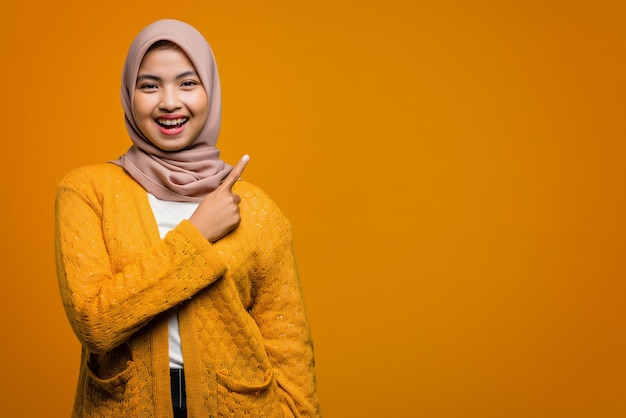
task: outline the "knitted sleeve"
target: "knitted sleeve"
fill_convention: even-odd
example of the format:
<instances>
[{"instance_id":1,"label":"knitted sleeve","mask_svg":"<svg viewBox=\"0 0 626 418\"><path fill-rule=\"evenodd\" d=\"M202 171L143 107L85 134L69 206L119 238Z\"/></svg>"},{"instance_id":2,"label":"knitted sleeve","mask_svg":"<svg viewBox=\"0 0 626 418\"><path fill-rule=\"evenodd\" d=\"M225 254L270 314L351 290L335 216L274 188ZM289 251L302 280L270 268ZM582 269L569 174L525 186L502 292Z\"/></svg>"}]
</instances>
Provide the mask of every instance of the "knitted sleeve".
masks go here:
<instances>
[{"instance_id":1,"label":"knitted sleeve","mask_svg":"<svg viewBox=\"0 0 626 418\"><path fill-rule=\"evenodd\" d=\"M187 299L225 273L226 267L216 251L188 221L183 221L162 240L155 240L145 247L135 248L142 240L137 238L138 232L129 228L127 236L115 236L122 244L114 246L108 234L110 219L114 220L121 215L114 213L105 214L102 193L97 187L65 181L58 185L55 210L56 220L55 244L58 282L66 313L76 335L83 345L93 352L106 352L126 341L134 333L156 315ZM111 248L126 248L134 249L125 254L110 255ZM110 260L126 259L127 263L120 266Z\"/></svg>"},{"instance_id":2,"label":"knitted sleeve","mask_svg":"<svg viewBox=\"0 0 626 418\"><path fill-rule=\"evenodd\" d=\"M272 364L279 388L283 396L283 407L285 416L320 417L319 404L316 392L313 345L303 299L292 242L291 224L273 203L259 211L266 213L269 219L264 224L273 226L264 231L263 242L268 245L259 256L259 267L253 306L250 312L258 325L263 336L267 353Z\"/></svg>"}]
</instances>

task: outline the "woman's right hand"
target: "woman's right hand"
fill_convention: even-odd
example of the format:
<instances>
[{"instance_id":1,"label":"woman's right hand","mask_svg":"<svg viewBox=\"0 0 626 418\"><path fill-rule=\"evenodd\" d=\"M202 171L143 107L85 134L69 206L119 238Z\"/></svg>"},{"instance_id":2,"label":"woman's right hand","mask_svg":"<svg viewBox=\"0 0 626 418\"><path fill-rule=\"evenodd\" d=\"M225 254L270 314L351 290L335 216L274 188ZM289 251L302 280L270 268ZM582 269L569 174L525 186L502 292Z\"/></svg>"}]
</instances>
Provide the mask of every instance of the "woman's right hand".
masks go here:
<instances>
[{"instance_id":1,"label":"woman's right hand","mask_svg":"<svg viewBox=\"0 0 626 418\"><path fill-rule=\"evenodd\" d=\"M205 197L191 216L189 220L202 234L209 242L214 242L225 236L239 225L240 221L239 207L238 205L241 199L238 195L232 192L232 188L239 179L249 160L249 155L244 155L239 162L222 182L219 187Z\"/></svg>"}]
</instances>

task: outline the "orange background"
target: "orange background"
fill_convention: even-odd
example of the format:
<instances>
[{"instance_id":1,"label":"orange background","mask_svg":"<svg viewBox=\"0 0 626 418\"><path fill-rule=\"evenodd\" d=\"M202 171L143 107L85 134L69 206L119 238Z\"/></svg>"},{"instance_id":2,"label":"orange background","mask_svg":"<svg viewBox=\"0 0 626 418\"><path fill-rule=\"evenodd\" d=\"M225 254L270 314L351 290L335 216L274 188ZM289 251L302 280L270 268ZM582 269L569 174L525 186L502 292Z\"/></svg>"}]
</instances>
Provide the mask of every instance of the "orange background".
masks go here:
<instances>
[{"instance_id":1,"label":"orange background","mask_svg":"<svg viewBox=\"0 0 626 418\"><path fill-rule=\"evenodd\" d=\"M53 252L53 206L55 183L72 168L116 158L129 147L118 92L123 59L134 34L153 20L166 17L182 19L201 29L213 47L221 74L224 103L223 131L218 143L226 160L234 164L244 152L252 156L244 177L266 189L291 219L309 314L316 344L319 393L325 417L626 417L625 196L626 31L624 2L540 1L273 1L131 1L87 2L71 1L45 3L23 1L4 6L2 83L3 113L3 235L1 300L3 376L0 393L3 417L69 417L78 366L79 346L65 318L56 286Z\"/></svg>"}]
</instances>

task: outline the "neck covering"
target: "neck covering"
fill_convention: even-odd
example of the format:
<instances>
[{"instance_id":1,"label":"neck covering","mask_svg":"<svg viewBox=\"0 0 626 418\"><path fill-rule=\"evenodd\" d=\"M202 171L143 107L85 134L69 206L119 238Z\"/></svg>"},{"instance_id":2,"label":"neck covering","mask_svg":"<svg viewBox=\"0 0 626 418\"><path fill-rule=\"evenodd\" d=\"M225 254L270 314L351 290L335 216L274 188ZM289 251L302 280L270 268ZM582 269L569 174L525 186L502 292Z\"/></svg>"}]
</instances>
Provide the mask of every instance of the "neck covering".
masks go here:
<instances>
[{"instance_id":1,"label":"neck covering","mask_svg":"<svg viewBox=\"0 0 626 418\"><path fill-rule=\"evenodd\" d=\"M125 124L133 144L118 160L112 162L121 166L140 184L150 193L160 199L174 201L199 201L218 186L232 168L221 160L219 151L215 146L221 125L221 92L218 73L211 48L200 32L191 26L181 21L167 19L157 21L149 25L140 32L131 44L125 63L122 76L121 97L125 115ZM133 100L135 92L137 74L144 55L151 45L160 40L172 41L182 49L194 66L207 93L209 110L207 120L196 139L187 148L176 151L164 151L153 145L139 129L134 117Z\"/></svg>"}]
</instances>

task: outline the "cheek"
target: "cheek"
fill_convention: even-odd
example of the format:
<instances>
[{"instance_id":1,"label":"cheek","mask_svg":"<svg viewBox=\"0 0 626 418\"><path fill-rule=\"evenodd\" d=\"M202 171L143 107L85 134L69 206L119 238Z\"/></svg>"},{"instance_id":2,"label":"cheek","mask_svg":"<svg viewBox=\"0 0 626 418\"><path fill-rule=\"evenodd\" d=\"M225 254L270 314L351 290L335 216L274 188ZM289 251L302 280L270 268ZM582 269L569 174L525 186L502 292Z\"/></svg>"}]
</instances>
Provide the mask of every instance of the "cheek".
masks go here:
<instances>
[{"instance_id":1,"label":"cheek","mask_svg":"<svg viewBox=\"0 0 626 418\"><path fill-rule=\"evenodd\" d=\"M196 114L198 115L202 115L202 117L207 118L208 116L208 110L209 108L207 96L205 95L198 97L196 101Z\"/></svg>"},{"instance_id":2,"label":"cheek","mask_svg":"<svg viewBox=\"0 0 626 418\"><path fill-rule=\"evenodd\" d=\"M143 98L136 98L133 102L133 108L135 119L139 120L140 119L145 118L148 114L149 116L150 110L149 112L150 107L147 100Z\"/></svg>"},{"instance_id":3,"label":"cheek","mask_svg":"<svg viewBox=\"0 0 626 418\"><path fill-rule=\"evenodd\" d=\"M151 123L152 119L151 112L152 107L150 106L149 101L144 98L139 98L135 97L133 101L133 112L136 125L140 132L148 138L151 127Z\"/></svg>"},{"instance_id":4,"label":"cheek","mask_svg":"<svg viewBox=\"0 0 626 418\"><path fill-rule=\"evenodd\" d=\"M208 98L204 89L198 89L191 92L189 96L187 97L188 103L190 110L193 110L196 115L203 113L208 113Z\"/></svg>"}]
</instances>

